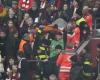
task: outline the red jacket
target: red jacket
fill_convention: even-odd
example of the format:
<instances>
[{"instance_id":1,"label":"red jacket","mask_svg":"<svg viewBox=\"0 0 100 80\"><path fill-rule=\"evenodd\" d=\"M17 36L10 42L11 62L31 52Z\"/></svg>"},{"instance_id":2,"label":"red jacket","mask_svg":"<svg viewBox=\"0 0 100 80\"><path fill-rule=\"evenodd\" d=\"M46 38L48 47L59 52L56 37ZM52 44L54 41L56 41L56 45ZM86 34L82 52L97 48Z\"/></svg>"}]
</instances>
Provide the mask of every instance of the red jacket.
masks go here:
<instances>
[{"instance_id":1,"label":"red jacket","mask_svg":"<svg viewBox=\"0 0 100 80\"><path fill-rule=\"evenodd\" d=\"M56 63L59 67L60 65L60 72L70 72L70 70L72 66L70 58L71 58L71 55L66 53L60 53L60 55L59 55L57 60Z\"/></svg>"},{"instance_id":2,"label":"red jacket","mask_svg":"<svg viewBox=\"0 0 100 80\"><path fill-rule=\"evenodd\" d=\"M79 27L76 27L73 31L73 35L71 36L67 35L67 42L69 43L73 43L75 46L75 44L79 44L80 40L80 31Z\"/></svg>"},{"instance_id":3,"label":"red jacket","mask_svg":"<svg viewBox=\"0 0 100 80\"><path fill-rule=\"evenodd\" d=\"M84 16L84 18L86 22L89 26L90 30L92 30L93 22L92 15L90 14L91 15Z\"/></svg>"}]
</instances>

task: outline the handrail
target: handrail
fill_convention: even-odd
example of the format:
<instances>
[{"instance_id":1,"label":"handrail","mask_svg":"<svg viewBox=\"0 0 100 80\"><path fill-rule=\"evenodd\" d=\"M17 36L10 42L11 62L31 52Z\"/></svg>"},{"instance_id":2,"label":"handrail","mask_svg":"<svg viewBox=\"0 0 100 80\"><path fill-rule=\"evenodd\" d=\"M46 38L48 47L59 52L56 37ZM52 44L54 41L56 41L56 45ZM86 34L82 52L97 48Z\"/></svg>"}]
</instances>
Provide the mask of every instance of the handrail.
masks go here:
<instances>
[{"instance_id":1,"label":"handrail","mask_svg":"<svg viewBox=\"0 0 100 80\"><path fill-rule=\"evenodd\" d=\"M91 39L89 39L85 41L80 45L82 46L79 46L79 47L76 51L75 50L76 54L80 54L81 51L86 47L90 40Z\"/></svg>"},{"instance_id":2,"label":"handrail","mask_svg":"<svg viewBox=\"0 0 100 80\"><path fill-rule=\"evenodd\" d=\"M100 20L100 18L96 18L94 22L95 30L98 24L100 24L100 23L97 23L98 20Z\"/></svg>"},{"instance_id":3,"label":"handrail","mask_svg":"<svg viewBox=\"0 0 100 80\"><path fill-rule=\"evenodd\" d=\"M79 47L74 50L69 51L71 50L68 51L64 50L63 52L67 53L66 52L69 54L75 55L76 54L80 54L80 53L87 45L91 39L92 38L90 38L86 40L81 42L79 46L77 46Z\"/></svg>"}]
</instances>

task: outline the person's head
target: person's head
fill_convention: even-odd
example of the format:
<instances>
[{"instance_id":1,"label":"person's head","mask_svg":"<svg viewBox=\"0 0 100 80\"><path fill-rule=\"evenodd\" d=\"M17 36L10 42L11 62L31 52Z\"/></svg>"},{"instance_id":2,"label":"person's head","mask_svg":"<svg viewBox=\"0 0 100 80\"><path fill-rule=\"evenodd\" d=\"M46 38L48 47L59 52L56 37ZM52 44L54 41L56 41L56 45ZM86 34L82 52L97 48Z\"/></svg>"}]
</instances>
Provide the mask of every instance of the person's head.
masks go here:
<instances>
[{"instance_id":1,"label":"person's head","mask_svg":"<svg viewBox=\"0 0 100 80\"><path fill-rule=\"evenodd\" d=\"M54 4L50 5L50 10L54 10L54 5L52 5Z\"/></svg>"},{"instance_id":2,"label":"person's head","mask_svg":"<svg viewBox=\"0 0 100 80\"><path fill-rule=\"evenodd\" d=\"M71 24L74 29L75 27L76 29L77 25L75 20L71 20Z\"/></svg>"},{"instance_id":3,"label":"person's head","mask_svg":"<svg viewBox=\"0 0 100 80\"><path fill-rule=\"evenodd\" d=\"M59 32L55 34L56 38L56 40L61 40L62 38L62 34L63 33Z\"/></svg>"},{"instance_id":4,"label":"person's head","mask_svg":"<svg viewBox=\"0 0 100 80\"><path fill-rule=\"evenodd\" d=\"M9 29L10 27L14 27L14 23L11 19L10 21L9 19L8 24Z\"/></svg>"},{"instance_id":5,"label":"person's head","mask_svg":"<svg viewBox=\"0 0 100 80\"><path fill-rule=\"evenodd\" d=\"M95 6L96 8L100 8L100 1L96 1L95 4Z\"/></svg>"},{"instance_id":6,"label":"person's head","mask_svg":"<svg viewBox=\"0 0 100 80\"><path fill-rule=\"evenodd\" d=\"M66 4L64 4L63 9L63 10L67 10L68 9L68 5Z\"/></svg>"},{"instance_id":7,"label":"person's head","mask_svg":"<svg viewBox=\"0 0 100 80\"><path fill-rule=\"evenodd\" d=\"M14 17L15 13L13 9L11 7L8 12L9 17L12 18Z\"/></svg>"},{"instance_id":8,"label":"person's head","mask_svg":"<svg viewBox=\"0 0 100 80\"><path fill-rule=\"evenodd\" d=\"M100 8L100 2L96 1L93 8L93 12L98 11Z\"/></svg>"},{"instance_id":9,"label":"person's head","mask_svg":"<svg viewBox=\"0 0 100 80\"><path fill-rule=\"evenodd\" d=\"M27 41L31 40L30 39L30 38L28 33L26 33L23 35L23 39Z\"/></svg>"},{"instance_id":10,"label":"person's head","mask_svg":"<svg viewBox=\"0 0 100 80\"><path fill-rule=\"evenodd\" d=\"M75 0L73 0L73 4L72 2L74 8L78 8L79 6L77 1Z\"/></svg>"},{"instance_id":11,"label":"person's head","mask_svg":"<svg viewBox=\"0 0 100 80\"><path fill-rule=\"evenodd\" d=\"M14 65L14 59L10 58L9 60L9 64L12 65Z\"/></svg>"},{"instance_id":12,"label":"person's head","mask_svg":"<svg viewBox=\"0 0 100 80\"><path fill-rule=\"evenodd\" d=\"M86 15L90 13L90 8L88 6L84 6L82 12L83 15Z\"/></svg>"},{"instance_id":13,"label":"person's head","mask_svg":"<svg viewBox=\"0 0 100 80\"><path fill-rule=\"evenodd\" d=\"M18 5L17 1L12 1L12 8L16 9L17 7L17 3Z\"/></svg>"},{"instance_id":14,"label":"person's head","mask_svg":"<svg viewBox=\"0 0 100 80\"><path fill-rule=\"evenodd\" d=\"M23 17L25 19L23 20L27 20L30 16L29 13L25 13Z\"/></svg>"},{"instance_id":15,"label":"person's head","mask_svg":"<svg viewBox=\"0 0 100 80\"><path fill-rule=\"evenodd\" d=\"M30 27L33 23L33 19L31 17L27 19L27 23Z\"/></svg>"},{"instance_id":16,"label":"person's head","mask_svg":"<svg viewBox=\"0 0 100 80\"><path fill-rule=\"evenodd\" d=\"M11 20L9 20L8 23L8 31L11 32L16 32L16 28L13 21Z\"/></svg>"},{"instance_id":17,"label":"person's head","mask_svg":"<svg viewBox=\"0 0 100 80\"><path fill-rule=\"evenodd\" d=\"M6 37L6 33L4 31L0 31L0 39L4 39Z\"/></svg>"}]
</instances>

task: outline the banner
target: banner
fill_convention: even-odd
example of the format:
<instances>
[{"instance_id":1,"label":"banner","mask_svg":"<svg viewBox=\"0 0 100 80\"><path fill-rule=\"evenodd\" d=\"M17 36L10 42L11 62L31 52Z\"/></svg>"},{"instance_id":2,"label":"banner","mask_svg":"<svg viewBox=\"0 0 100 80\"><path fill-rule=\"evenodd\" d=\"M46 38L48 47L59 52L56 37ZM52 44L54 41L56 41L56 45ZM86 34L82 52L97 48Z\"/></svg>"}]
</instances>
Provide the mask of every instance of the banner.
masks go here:
<instances>
[{"instance_id":1,"label":"banner","mask_svg":"<svg viewBox=\"0 0 100 80\"><path fill-rule=\"evenodd\" d=\"M28 11L31 7L32 9L33 4L33 0L19 0L19 2L18 7L23 10Z\"/></svg>"}]
</instances>

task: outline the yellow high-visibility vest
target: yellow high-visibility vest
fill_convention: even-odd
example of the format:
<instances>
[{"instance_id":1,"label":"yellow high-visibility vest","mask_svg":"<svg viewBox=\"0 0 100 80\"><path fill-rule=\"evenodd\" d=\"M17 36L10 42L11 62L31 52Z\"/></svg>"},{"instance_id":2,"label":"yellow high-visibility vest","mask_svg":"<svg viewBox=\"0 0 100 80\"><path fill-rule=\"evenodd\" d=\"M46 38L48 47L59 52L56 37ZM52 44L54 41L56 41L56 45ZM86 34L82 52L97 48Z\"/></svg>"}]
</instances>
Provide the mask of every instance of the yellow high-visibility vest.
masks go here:
<instances>
[{"instance_id":1,"label":"yellow high-visibility vest","mask_svg":"<svg viewBox=\"0 0 100 80\"><path fill-rule=\"evenodd\" d=\"M78 19L76 22L77 25L79 26L81 22L85 21L86 20L82 17L83 18Z\"/></svg>"},{"instance_id":2,"label":"yellow high-visibility vest","mask_svg":"<svg viewBox=\"0 0 100 80\"><path fill-rule=\"evenodd\" d=\"M82 72L84 76L91 76L92 74L91 73L87 73L83 71L84 72Z\"/></svg>"}]
</instances>

